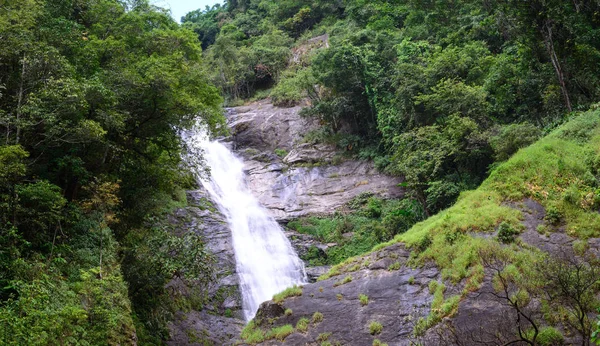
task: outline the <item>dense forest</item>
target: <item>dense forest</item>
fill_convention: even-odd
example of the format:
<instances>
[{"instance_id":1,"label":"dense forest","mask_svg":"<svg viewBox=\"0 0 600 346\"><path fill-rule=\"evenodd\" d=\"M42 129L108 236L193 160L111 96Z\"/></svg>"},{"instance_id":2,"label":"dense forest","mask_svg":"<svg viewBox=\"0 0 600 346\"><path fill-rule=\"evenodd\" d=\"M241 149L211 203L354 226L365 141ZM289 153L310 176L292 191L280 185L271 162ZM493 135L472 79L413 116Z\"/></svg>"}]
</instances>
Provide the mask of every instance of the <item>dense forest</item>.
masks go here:
<instances>
[{"instance_id":1,"label":"dense forest","mask_svg":"<svg viewBox=\"0 0 600 346\"><path fill-rule=\"evenodd\" d=\"M1 134L0 165L0 345L129 344L136 338L142 344L165 338L165 323L170 309L165 304L165 284L175 276L204 275L209 260L199 239L182 239L173 236L154 219L185 199L181 186L189 185L191 181L180 161L181 142L176 131L202 119L216 129L222 121L220 92L207 81L200 43L193 32L181 28L166 11L152 6L146 1L55 1L20 0L1 3L0 10L0 130Z\"/></svg>"},{"instance_id":2,"label":"dense forest","mask_svg":"<svg viewBox=\"0 0 600 346\"><path fill-rule=\"evenodd\" d=\"M183 26L195 31L204 48L212 82L219 87L230 104L236 104L237 99L270 96L275 104L289 107L309 97L311 106L305 110L306 116L316 116L329 126L310 138L317 141L332 141L358 157L372 159L385 171L403 176L427 216L449 206L463 190L478 186L494 162L505 160L520 147L526 146L564 121L574 111L587 109L599 99L599 4L593 1L358 1L250 1L234 1L190 13L182 18ZM311 38L327 34L327 49L310 50Z\"/></svg>"},{"instance_id":3,"label":"dense forest","mask_svg":"<svg viewBox=\"0 0 600 346\"><path fill-rule=\"evenodd\" d=\"M464 190L476 188L497 165L586 109L595 109L600 99L600 3L589 0L476 1L356 0L234 0L186 14L178 25L166 10L152 5L146 0L7 0L0 5L0 345L159 344L168 338L167 324L176 304L191 304L170 298L164 286L172 279L211 280L211 258L199 237L174 237L163 215L185 203L185 190L196 183L180 158L184 148L178 131L203 120L215 134L225 131L221 108L268 97L281 108L305 103L304 116L319 118L324 127L308 136L306 141L334 143L346 157L373 160L380 171L404 177L410 198L398 205L382 206L389 215L378 241L385 241L453 204ZM593 177L584 190L598 196L599 181Z\"/></svg>"}]
</instances>

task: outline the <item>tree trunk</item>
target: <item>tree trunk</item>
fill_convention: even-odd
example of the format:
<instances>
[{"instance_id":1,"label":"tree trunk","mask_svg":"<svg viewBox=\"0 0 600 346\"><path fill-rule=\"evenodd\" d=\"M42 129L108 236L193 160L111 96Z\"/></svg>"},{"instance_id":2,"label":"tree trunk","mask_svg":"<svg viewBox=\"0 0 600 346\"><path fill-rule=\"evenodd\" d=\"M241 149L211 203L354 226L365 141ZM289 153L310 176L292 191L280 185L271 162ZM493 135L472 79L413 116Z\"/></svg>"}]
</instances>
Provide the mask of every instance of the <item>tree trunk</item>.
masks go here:
<instances>
[{"instance_id":1,"label":"tree trunk","mask_svg":"<svg viewBox=\"0 0 600 346\"><path fill-rule=\"evenodd\" d=\"M20 138L20 130L21 130L20 126L21 110L23 101L24 93L24 82L25 74L26 60L26 56L24 52L23 56L22 63L21 77L19 89L17 97L18 101L16 112L16 137L15 144L19 144Z\"/></svg>"},{"instance_id":2,"label":"tree trunk","mask_svg":"<svg viewBox=\"0 0 600 346\"><path fill-rule=\"evenodd\" d=\"M557 76L559 83L565 102L565 104L569 112L572 112L572 107L569 94L566 85L563 70L555 50L553 42L552 33L552 29L549 23L547 22L543 31L545 45L549 55Z\"/></svg>"}]
</instances>

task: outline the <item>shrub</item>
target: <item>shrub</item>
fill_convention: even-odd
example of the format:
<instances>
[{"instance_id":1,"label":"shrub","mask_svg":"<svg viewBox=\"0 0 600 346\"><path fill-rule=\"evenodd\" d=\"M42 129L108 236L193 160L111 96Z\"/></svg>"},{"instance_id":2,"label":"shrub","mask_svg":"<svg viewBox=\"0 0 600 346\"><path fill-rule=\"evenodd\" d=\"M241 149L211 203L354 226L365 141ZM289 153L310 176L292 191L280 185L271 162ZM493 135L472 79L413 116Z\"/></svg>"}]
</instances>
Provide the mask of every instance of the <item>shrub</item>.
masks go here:
<instances>
[{"instance_id":1,"label":"shrub","mask_svg":"<svg viewBox=\"0 0 600 346\"><path fill-rule=\"evenodd\" d=\"M515 237L518 233L518 232L513 226L506 222L503 222L499 225L498 230L498 239L503 243L508 244L514 242Z\"/></svg>"},{"instance_id":2,"label":"shrub","mask_svg":"<svg viewBox=\"0 0 600 346\"><path fill-rule=\"evenodd\" d=\"M543 346L547 346L562 345L564 342L564 338L560 331L552 327L543 327L539 329L539 333L536 339L538 345ZM529 339L533 339L533 330L529 330L526 334Z\"/></svg>"},{"instance_id":3,"label":"shrub","mask_svg":"<svg viewBox=\"0 0 600 346\"><path fill-rule=\"evenodd\" d=\"M381 333L383 328L382 324L378 322L374 321L371 321L369 325L369 331L371 335L377 335Z\"/></svg>"},{"instance_id":4,"label":"shrub","mask_svg":"<svg viewBox=\"0 0 600 346\"><path fill-rule=\"evenodd\" d=\"M502 161L506 160L521 148L528 146L537 140L541 134L541 131L533 125L528 123L524 123L520 124L512 124L501 128L498 134L490 138L490 143L495 153L496 158L498 161Z\"/></svg>"},{"instance_id":5,"label":"shrub","mask_svg":"<svg viewBox=\"0 0 600 346\"><path fill-rule=\"evenodd\" d=\"M286 317L287 316L291 316L293 313L292 309L288 308L287 308L284 313Z\"/></svg>"},{"instance_id":6,"label":"shrub","mask_svg":"<svg viewBox=\"0 0 600 346\"><path fill-rule=\"evenodd\" d=\"M551 224L555 225L559 223L562 217L562 213L554 206L549 206L546 211L545 220L549 222Z\"/></svg>"}]
</instances>

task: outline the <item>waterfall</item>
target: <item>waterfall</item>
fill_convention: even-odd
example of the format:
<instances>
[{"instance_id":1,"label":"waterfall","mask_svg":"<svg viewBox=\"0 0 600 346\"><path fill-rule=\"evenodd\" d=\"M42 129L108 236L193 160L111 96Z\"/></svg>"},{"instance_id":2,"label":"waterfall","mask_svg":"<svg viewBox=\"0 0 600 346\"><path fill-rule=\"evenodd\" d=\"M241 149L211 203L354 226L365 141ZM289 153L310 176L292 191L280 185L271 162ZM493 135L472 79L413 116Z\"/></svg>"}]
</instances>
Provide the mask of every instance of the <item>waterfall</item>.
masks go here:
<instances>
[{"instance_id":1,"label":"waterfall","mask_svg":"<svg viewBox=\"0 0 600 346\"><path fill-rule=\"evenodd\" d=\"M206 176L198 165L197 175L202 184L208 191L220 210L226 217L231 228L237 268L243 300L244 315L247 321L253 318L260 304L286 288L307 281L303 263L298 257L279 225L246 187L243 162L232 153L228 148L218 141L209 141L205 131L197 130L182 135L191 153L202 151L203 158L210 171L210 176ZM192 157L188 162L195 161Z\"/></svg>"}]
</instances>

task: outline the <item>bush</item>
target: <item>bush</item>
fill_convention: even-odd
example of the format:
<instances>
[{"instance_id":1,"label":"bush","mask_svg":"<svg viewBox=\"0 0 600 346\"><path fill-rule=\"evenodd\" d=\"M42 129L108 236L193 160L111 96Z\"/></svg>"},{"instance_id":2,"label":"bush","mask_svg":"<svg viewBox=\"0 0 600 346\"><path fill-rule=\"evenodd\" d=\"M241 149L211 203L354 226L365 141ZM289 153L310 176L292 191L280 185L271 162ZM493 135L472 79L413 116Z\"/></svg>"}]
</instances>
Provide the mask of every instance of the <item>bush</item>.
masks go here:
<instances>
[{"instance_id":1,"label":"bush","mask_svg":"<svg viewBox=\"0 0 600 346\"><path fill-rule=\"evenodd\" d=\"M541 136L541 131L533 125L528 123L524 123L520 124L512 124L502 127L497 135L491 137L490 143L495 153L496 158L498 161L502 161L506 160L521 148L528 146L537 140Z\"/></svg>"},{"instance_id":2,"label":"bush","mask_svg":"<svg viewBox=\"0 0 600 346\"><path fill-rule=\"evenodd\" d=\"M316 83L312 74L312 70L309 68L293 72L295 71L285 71L278 84L274 88L271 93L271 99L274 105L280 107L292 107L300 103L305 98L308 96L307 90L312 90Z\"/></svg>"},{"instance_id":3,"label":"bush","mask_svg":"<svg viewBox=\"0 0 600 346\"><path fill-rule=\"evenodd\" d=\"M555 225L559 223L562 217L562 214L558 208L554 206L549 206L546 211L545 220L551 224Z\"/></svg>"},{"instance_id":4,"label":"bush","mask_svg":"<svg viewBox=\"0 0 600 346\"><path fill-rule=\"evenodd\" d=\"M515 236L519 233L513 226L506 222L503 222L499 225L498 230L498 239L503 243L508 244L514 242Z\"/></svg>"},{"instance_id":5,"label":"bush","mask_svg":"<svg viewBox=\"0 0 600 346\"><path fill-rule=\"evenodd\" d=\"M551 327L543 327L539 329L539 333L536 339L538 345L543 346L547 346L564 345L564 338L560 331L555 328ZM529 339L533 339L533 330L529 330L526 334Z\"/></svg>"}]
</instances>

